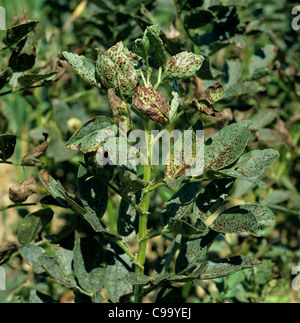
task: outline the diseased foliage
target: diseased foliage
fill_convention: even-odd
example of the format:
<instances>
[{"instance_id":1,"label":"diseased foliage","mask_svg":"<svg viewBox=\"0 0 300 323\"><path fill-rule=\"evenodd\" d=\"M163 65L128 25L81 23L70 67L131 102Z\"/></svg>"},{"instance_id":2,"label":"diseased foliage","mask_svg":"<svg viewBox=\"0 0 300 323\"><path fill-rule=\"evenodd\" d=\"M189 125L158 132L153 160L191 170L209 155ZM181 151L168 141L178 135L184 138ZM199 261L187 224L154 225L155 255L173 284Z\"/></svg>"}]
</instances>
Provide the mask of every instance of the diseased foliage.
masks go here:
<instances>
[{"instance_id":1,"label":"diseased foliage","mask_svg":"<svg viewBox=\"0 0 300 323\"><path fill-rule=\"evenodd\" d=\"M291 212L281 204L288 202L293 206L299 197L295 185L286 178L283 191L278 185L285 163L274 178L265 174L282 160L287 148L299 155L297 147L300 137L291 137L282 119L287 117L268 103L268 95L276 95L275 87L267 83L271 78L283 88L290 84L291 70L285 74L277 61L282 44L253 41L265 31L257 22L249 23L245 17L251 1L174 1L173 20L178 22L167 32L152 20L151 10L155 8L156 1L115 1L107 2L90 1L98 13L90 17L72 15L78 36L90 34L82 47L66 44L57 50L63 53L44 69L38 62L35 34L40 22L23 18L20 23L8 29L3 43L11 54L7 66L0 66L0 89L10 89L1 96L20 91L31 105L33 95L36 114L36 129L30 133L32 144L27 154L20 155L18 147L20 132L13 136L8 129L6 117L0 113L0 164L12 164L16 156L24 169L33 169L34 176L10 188L10 199L15 204L6 208L26 206L22 204L38 193L44 196L36 205L38 209L24 214L17 231L18 257L32 267L35 274L50 278L54 285L73 292L75 302L111 303L126 302L142 302L155 290L156 302L182 301L181 283L185 283L185 293L193 283L204 288L206 279L224 283L216 284L220 292L218 296L210 295L210 300L247 302L254 299L239 293L245 288L243 276L250 280L252 273L258 273L261 285L266 281L272 263L259 260L275 250L264 245L256 252L251 251L252 243L266 239L276 224L278 212ZM164 167L145 164L135 165L127 160L134 155L144 162L151 161L151 130L171 131L176 129L192 131L194 140L190 152L196 153L196 132L204 130L202 163L191 163L180 139L171 144L170 163ZM49 296L34 289L27 298L31 303L56 303L57 294ZM162 242L162 250L153 263L148 260L147 247L157 236ZM43 106L33 91L46 86L52 94L51 104ZM146 147L131 139L139 128L145 130ZM1 249L0 263L10 261L11 248ZM186 170L194 170L197 164L203 171L195 177L187 176ZM64 220L59 229L51 227L56 220ZM241 198L248 192L254 195L242 202ZM175 163L178 149L182 164ZM299 125L296 114L290 124ZM100 156L108 162L104 167L99 161ZM261 106L254 108L256 95ZM236 248L228 248L230 238ZM291 95L299 96L296 87ZM124 139L128 145L124 153Z\"/></svg>"}]
</instances>

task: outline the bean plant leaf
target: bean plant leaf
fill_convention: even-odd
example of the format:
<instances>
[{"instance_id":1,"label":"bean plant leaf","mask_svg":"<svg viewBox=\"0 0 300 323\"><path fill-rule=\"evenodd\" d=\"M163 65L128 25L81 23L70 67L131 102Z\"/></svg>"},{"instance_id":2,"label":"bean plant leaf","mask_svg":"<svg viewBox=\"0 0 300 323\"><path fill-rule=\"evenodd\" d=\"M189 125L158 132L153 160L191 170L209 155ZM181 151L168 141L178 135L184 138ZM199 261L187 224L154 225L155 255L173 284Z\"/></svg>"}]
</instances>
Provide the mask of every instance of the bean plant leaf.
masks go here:
<instances>
[{"instance_id":1,"label":"bean plant leaf","mask_svg":"<svg viewBox=\"0 0 300 323\"><path fill-rule=\"evenodd\" d=\"M95 118L91 120L85 124L79 129L77 131L68 142L66 145L67 148L73 150L79 150L85 154L97 151L105 141L109 137L111 137L116 135L118 131L118 128L111 118L101 116Z\"/></svg>"},{"instance_id":2,"label":"bean plant leaf","mask_svg":"<svg viewBox=\"0 0 300 323\"><path fill-rule=\"evenodd\" d=\"M99 255L101 252L101 246L95 243L95 241L86 241L86 243L79 239L75 242L74 253L74 271L75 275L78 280L79 284L84 290L92 293L99 291L104 285L105 272L105 268L96 267L99 266L100 260ZM84 259L87 258L87 260Z\"/></svg>"},{"instance_id":3,"label":"bean plant leaf","mask_svg":"<svg viewBox=\"0 0 300 323\"><path fill-rule=\"evenodd\" d=\"M0 90L9 83L9 81L13 75L13 72L11 68L6 68L6 69L0 72Z\"/></svg>"},{"instance_id":4,"label":"bean plant leaf","mask_svg":"<svg viewBox=\"0 0 300 323\"><path fill-rule=\"evenodd\" d=\"M147 28L145 32L145 36L149 38L151 46L155 51L157 62L159 67L160 67L166 64L167 60L167 53L162 40L160 37L160 33L161 31L159 26L155 25Z\"/></svg>"},{"instance_id":5,"label":"bean plant leaf","mask_svg":"<svg viewBox=\"0 0 300 323\"><path fill-rule=\"evenodd\" d=\"M67 52L63 52L64 57L66 58L71 65L75 73L79 75L83 80L89 84L101 89L102 87L101 83L97 76L96 71L96 63L93 61L83 56L79 56L79 55Z\"/></svg>"},{"instance_id":6,"label":"bean plant leaf","mask_svg":"<svg viewBox=\"0 0 300 323\"><path fill-rule=\"evenodd\" d=\"M39 177L42 183L47 190L60 205L65 208L69 208L74 212L83 216L88 212L80 205L81 201L76 201L76 199L71 198L68 194L63 187L60 182L56 181L46 170L42 170L40 171L40 175Z\"/></svg>"},{"instance_id":7,"label":"bean plant leaf","mask_svg":"<svg viewBox=\"0 0 300 323\"><path fill-rule=\"evenodd\" d=\"M232 190L235 180L218 180L210 182L205 188L203 188L195 201L193 211L194 220L197 221L199 219L204 222L212 215L217 211L229 195Z\"/></svg>"},{"instance_id":8,"label":"bean plant leaf","mask_svg":"<svg viewBox=\"0 0 300 323\"><path fill-rule=\"evenodd\" d=\"M272 45L267 45L256 52L253 56L250 62L249 67L250 76L252 79L256 79L261 78L261 77L266 75L271 68L272 67L272 63L275 59L277 55L278 48L276 46Z\"/></svg>"},{"instance_id":9,"label":"bean plant leaf","mask_svg":"<svg viewBox=\"0 0 300 323\"><path fill-rule=\"evenodd\" d=\"M47 254L45 250L38 246L34 245L27 245L25 246L21 246L20 249L20 253L26 263L30 265L33 269L36 274L41 274L45 272L43 268L39 259L43 256Z\"/></svg>"},{"instance_id":10,"label":"bean plant leaf","mask_svg":"<svg viewBox=\"0 0 300 323\"><path fill-rule=\"evenodd\" d=\"M194 183L190 184L186 184L167 202L165 207L161 216L161 222L164 226L168 224L171 219L182 219L188 212L192 206L201 188L201 183Z\"/></svg>"},{"instance_id":11,"label":"bean plant leaf","mask_svg":"<svg viewBox=\"0 0 300 323\"><path fill-rule=\"evenodd\" d=\"M259 185L263 187L263 188L267 188L264 183L257 179L264 173L265 169L274 163L279 156L279 152L271 149L266 149L268 150L253 151L246 154L241 157L235 165L231 168L218 171L218 174L249 181Z\"/></svg>"},{"instance_id":12,"label":"bean plant leaf","mask_svg":"<svg viewBox=\"0 0 300 323\"><path fill-rule=\"evenodd\" d=\"M201 68L202 64L205 59L203 56L187 52L183 52L175 56L171 57L166 66L163 76L163 80L169 80L171 81L179 79L187 79L195 75L197 71Z\"/></svg>"},{"instance_id":13,"label":"bean plant leaf","mask_svg":"<svg viewBox=\"0 0 300 323\"><path fill-rule=\"evenodd\" d=\"M10 47L17 43L22 39L25 37L35 29L39 22L40 21L36 21L32 20L33 21L28 21L24 23L11 27L7 30L6 35L3 41L4 42L6 46Z\"/></svg>"},{"instance_id":14,"label":"bean plant leaf","mask_svg":"<svg viewBox=\"0 0 300 323\"><path fill-rule=\"evenodd\" d=\"M175 142L174 147L168 155L169 159L169 165L167 164L165 168L165 176L164 180L170 188L178 188L180 185L186 174L186 170L194 167L195 165L193 161L193 157L200 158L195 153L201 154L201 149L202 147L201 142L203 143L204 139L202 135L203 135L203 124L199 119L195 125L188 129L189 132L192 132L192 137L191 135L192 142L188 143L185 142L185 137L180 138ZM199 158L197 165L197 167L199 163L201 167L203 164L201 165L201 161Z\"/></svg>"},{"instance_id":15,"label":"bean plant leaf","mask_svg":"<svg viewBox=\"0 0 300 323\"><path fill-rule=\"evenodd\" d=\"M51 209L47 208L48 209L43 209L36 212L30 214L25 217L19 227L18 234L18 240L22 245L26 245L33 241L36 237L42 230L44 227L50 223L53 217L54 213Z\"/></svg>"},{"instance_id":16,"label":"bean plant leaf","mask_svg":"<svg viewBox=\"0 0 300 323\"><path fill-rule=\"evenodd\" d=\"M223 259L220 259L212 261L208 261L202 264L195 270L190 274L190 278L202 280L209 280L219 278L227 277L239 271L259 266L263 263L260 260L254 259L247 256L239 256L235 257Z\"/></svg>"},{"instance_id":17,"label":"bean plant leaf","mask_svg":"<svg viewBox=\"0 0 300 323\"><path fill-rule=\"evenodd\" d=\"M125 194L131 193L135 193L145 188L149 185L149 183L136 176L135 174L129 171L120 171L117 176L117 179L119 187L121 192Z\"/></svg>"},{"instance_id":18,"label":"bean plant leaf","mask_svg":"<svg viewBox=\"0 0 300 323\"><path fill-rule=\"evenodd\" d=\"M90 215L100 220L103 217L108 205L108 188L101 182L95 177L91 177L91 174L81 165L78 172L78 187L81 199L84 207Z\"/></svg>"},{"instance_id":19,"label":"bean plant leaf","mask_svg":"<svg viewBox=\"0 0 300 323\"><path fill-rule=\"evenodd\" d=\"M220 83L216 83L216 84L210 87L201 95L200 99L190 99L184 102L185 109L186 108L194 108L208 116L218 119L218 118L222 118L222 113L218 111L214 108L214 104L222 99L225 95L225 90L222 84Z\"/></svg>"},{"instance_id":20,"label":"bean plant leaf","mask_svg":"<svg viewBox=\"0 0 300 323\"><path fill-rule=\"evenodd\" d=\"M251 121L245 121L228 126L206 141L205 146L205 171L212 170L218 170L226 167L230 165L238 159L241 155L245 149L249 139L250 133L250 129Z\"/></svg>"},{"instance_id":21,"label":"bean plant leaf","mask_svg":"<svg viewBox=\"0 0 300 323\"><path fill-rule=\"evenodd\" d=\"M168 120L168 118L170 107L163 95L163 94L152 87L147 87L143 85L137 87L134 93L133 98L133 102L136 108L145 115L149 117L152 121L157 122L161 124L165 124Z\"/></svg>"},{"instance_id":22,"label":"bean plant leaf","mask_svg":"<svg viewBox=\"0 0 300 323\"><path fill-rule=\"evenodd\" d=\"M123 240L127 242L131 240L138 234L139 226L139 218L136 209L131 205L129 205L127 201L123 198L121 201L120 206L118 219L117 226L119 235L122 236ZM139 192L129 197L133 202L137 204L139 204L141 200L141 192Z\"/></svg>"},{"instance_id":23,"label":"bean plant leaf","mask_svg":"<svg viewBox=\"0 0 300 323\"><path fill-rule=\"evenodd\" d=\"M171 219L169 222L168 227L170 230L172 232L176 234L180 234L184 237L189 237L198 233L198 230L193 226L187 222L183 220L177 219Z\"/></svg>"},{"instance_id":24,"label":"bean plant leaf","mask_svg":"<svg viewBox=\"0 0 300 323\"><path fill-rule=\"evenodd\" d=\"M29 302L31 304L54 304L59 303L56 301L51 297L36 290L32 290L30 293Z\"/></svg>"},{"instance_id":25,"label":"bean plant leaf","mask_svg":"<svg viewBox=\"0 0 300 323\"><path fill-rule=\"evenodd\" d=\"M128 279L128 273L132 271L132 262L130 258L114 243L110 243L107 248L105 255L105 259L107 264L107 268L105 278L105 289L110 300L114 303L120 302L120 299L126 297L130 297L132 293L133 289L133 285Z\"/></svg>"},{"instance_id":26,"label":"bean plant leaf","mask_svg":"<svg viewBox=\"0 0 300 323\"><path fill-rule=\"evenodd\" d=\"M41 257L40 258L41 265L51 278L57 283L71 289L77 286L76 282L74 278L72 266L73 262L73 250L68 250L63 248L59 246L56 246L55 251L55 256L46 255Z\"/></svg>"},{"instance_id":27,"label":"bean plant leaf","mask_svg":"<svg viewBox=\"0 0 300 323\"><path fill-rule=\"evenodd\" d=\"M53 76L57 75L57 72L48 72L50 73L40 74L27 74L23 75L18 78L18 82L19 82L21 86L26 87L24 88L29 87L36 83L44 81L52 81L50 80L54 77Z\"/></svg>"},{"instance_id":28,"label":"bean plant leaf","mask_svg":"<svg viewBox=\"0 0 300 323\"><path fill-rule=\"evenodd\" d=\"M191 10L185 15L184 22L185 26L189 29L194 29L199 28L208 24L212 22L217 18L213 11L201 8L202 7L198 7Z\"/></svg>"},{"instance_id":29,"label":"bean plant leaf","mask_svg":"<svg viewBox=\"0 0 300 323\"><path fill-rule=\"evenodd\" d=\"M173 91L172 93L173 97L173 98L171 102L169 114L169 120L172 120L177 114L178 109L180 105L180 97L178 93Z\"/></svg>"},{"instance_id":30,"label":"bean plant leaf","mask_svg":"<svg viewBox=\"0 0 300 323\"><path fill-rule=\"evenodd\" d=\"M98 78L99 77L103 85L108 89L114 88L122 97L131 97L135 89L138 85L138 79L137 72L135 69L133 57L132 53L124 46L123 42L119 42L103 54L98 50L98 57L96 65Z\"/></svg>"},{"instance_id":31,"label":"bean plant leaf","mask_svg":"<svg viewBox=\"0 0 300 323\"><path fill-rule=\"evenodd\" d=\"M9 188L9 196L10 200L16 204L20 204L26 201L32 195L37 193L37 189L36 180L34 176L27 180L25 180L20 184Z\"/></svg>"},{"instance_id":32,"label":"bean plant leaf","mask_svg":"<svg viewBox=\"0 0 300 323\"><path fill-rule=\"evenodd\" d=\"M232 6L238 6L247 7L250 3L253 0L205 0L204 3L204 7L206 8L210 8L220 6L227 6L225 7Z\"/></svg>"},{"instance_id":33,"label":"bean plant leaf","mask_svg":"<svg viewBox=\"0 0 300 323\"><path fill-rule=\"evenodd\" d=\"M145 60L147 60L151 53L151 46L149 36L148 38L145 34L144 37L142 39L138 39L136 40L132 50L135 54L139 56Z\"/></svg>"},{"instance_id":34,"label":"bean plant leaf","mask_svg":"<svg viewBox=\"0 0 300 323\"><path fill-rule=\"evenodd\" d=\"M263 230L264 228L273 226L275 224L276 218L273 212L268 208L262 206L256 205L242 205L230 209L221 214L214 222L210 228L217 232L228 233L237 233L248 232L254 236L258 237L262 236Z\"/></svg>"},{"instance_id":35,"label":"bean plant leaf","mask_svg":"<svg viewBox=\"0 0 300 323\"><path fill-rule=\"evenodd\" d=\"M17 138L16 136L12 135L4 134L6 135L0 135L0 159L4 161L5 162L14 154Z\"/></svg>"},{"instance_id":36,"label":"bean plant leaf","mask_svg":"<svg viewBox=\"0 0 300 323\"><path fill-rule=\"evenodd\" d=\"M185 243L182 247L178 256L176 260L175 270L176 274L180 274L185 271L196 266L206 255L208 251L216 237L217 237L218 233L211 231L210 230L207 234L203 235L199 235L194 237Z\"/></svg>"}]
</instances>

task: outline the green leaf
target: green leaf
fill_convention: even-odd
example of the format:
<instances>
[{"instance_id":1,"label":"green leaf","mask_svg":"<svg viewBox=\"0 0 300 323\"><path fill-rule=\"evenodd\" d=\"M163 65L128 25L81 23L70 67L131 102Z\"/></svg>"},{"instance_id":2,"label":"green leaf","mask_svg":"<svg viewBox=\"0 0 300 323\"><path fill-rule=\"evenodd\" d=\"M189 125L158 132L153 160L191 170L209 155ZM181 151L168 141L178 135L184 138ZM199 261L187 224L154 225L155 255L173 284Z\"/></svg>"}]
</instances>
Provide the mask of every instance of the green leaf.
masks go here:
<instances>
[{"instance_id":1,"label":"green leaf","mask_svg":"<svg viewBox=\"0 0 300 323\"><path fill-rule=\"evenodd\" d=\"M217 211L229 195L232 190L235 181L230 179L231 180L217 180L209 183L206 187L202 189L196 200L194 204L193 214L195 222L198 218L199 219L204 222L212 215Z\"/></svg>"},{"instance_id":2,"label":"green leaf","mask_svg":"<svg viewBox=\"0 0 300 323\"><path fill-rule=\"evenodd\" d=\"M155 51L156 56L158 65L160 67L166 64L167 60L167 53L162 40L160 37L160 27L156 25L147 28L145 32L145 36L149 38L151 46Z\"/></svg>"},{"instance_id":3,"label":"green leaf","mask_svg":"<svg viewBox=\"0 0 300 323\"><path fill-rule=\"evenodd\" d=\"M226 6L224 7L233 6L239 6L248 7L248 6L252 0L205 0L204 3L204 7L207 8L215 7L220 6Z\"/></svg>"},{"instance_id":4,"label":"green leaf","mask_svg":"<svg viewBox=\"0 0 300 323\"><path fill-rule=\"evenodd\" d=\"M249 66L250 77L253 79L256 79L261 77L267 74L270 69L271 69L273 61L274 61L277 55L278 49L276 46L272 45L267 45L255 53L251 59ZM261 71L266 71L265 73L261 74Z\"/></svg>"},{"instance_id":5,"label":"green leaf","mask_svg":"<svg viewBox=\"0 0 300 323\"><path fill-rule=\"evenodd\" d=\"M212 11L199 7L191 10L185 15L184 21L184 25L185 25L187 29L193 29L200 28L210 23L214 22L214 20L218 18L217 17Z\"/></svg>"},{"instance_id":6,"label":"green leaf","mask_svg":"<svg viewBox=\"0 0 300 323\"><path fill-rule=\"evenodd\" d=\"M246 154L241 157L236 164L232 168L219 171L218 170L218 174L220 174L248 181L259 185L266 189L266 185L258 179L264 172L266 168L273 164L279 156L279 152L275 150L267 149L269 150L263 150L253 151Z\"/></svg>"},{"instance_id":7,"label":"green leaf","mask_svg":"<svg viewBox=\"0 0 300 323\"><path fill-rule=\"evenodd\" d=\"M67 52L63 52L64 57L66 58L71 65L75 73L79 75L83 80L89 84L94 86L100 89L102 88L100 81L97 76L96 71L96 63L93 61L83 56L79 56L79 55Z\"/></svg>"},{"instance_id":8,"label":"green leaf","mask_svg":"<svg viewBox=\"0 0 300 323\"><path fill-rule=\"evenodd\" d=\"M273 109L263 108L259 110L257 114L255 114L253 118L250 120L252 121L251 130L254 131L260 130L271 124L278 115L278 111L275 109Z\"/></svg>"},{"instance_id":9,"label":"green leaf","mask_svg":"<svg viewBox=\"0 0 300 323\"><path fill-rule=\"evenodd\" d=\"M40 21L28 21L26 22L12 27L7 30L6 35L3 41L4 42L6 46L10 47L17 43L35 29L39 22Z\"/></svg>"},{"instance_id":10,"label":"green leaf","mask_svg":"<svg viewBox=\"0 0 300 323\"><path fill-rule=\"evenodd\" d=\"M205 172L209 170L218 170L226 167L230 165L238 159L246 148L249 139L250 133L250 129L251 121L244 121L239 123L228 126L206 141L205 146Z\"/></svg>"},{"instance_id":11,"label":"green leaf","mask_svg":"<svg viewBox=\"0 0 300 323\"><path fill-rule=\"evenodd\" d=\"M145 60L147 60L149 57L151 53L151 48L150 41L149 37L148 37L144 35L143 39L137 39L134 44L132 51L137 55L141 57Z\"/></svg>"},{"instance_id":12,"label":"green leaf","mask_svg":"<svg viewBox=\"0 0 300 323\"><path fill-rule=\"evenodd\" d=\"M43 268L39 259L43 256L46 255L46 251L40 247L39 247L35 245L28 245L24 246L20 246L20 253L26 263L30 265L33 269L36 274L41 274L45 272Z\"/></svg>"},{"instance_id":13,"label":"green leaf","mask_svg":"<svg viewBox=\"0 0 300 323\"><path fill-rule=\"evenodd\" d=\"M75 199L71 198L60 183L60 182L56 181L46 170L41 170L40 173L39 177L42 183L47 190L60 205L65 208L69 208L74 212L83 216L88 212L84 209L84 208L79 205L80 201L77 203Z\"/></svg>"},{"instance_id":14,"label":"green leaf","mask_svg":"<svg viewBox=\"0 0 300 323\"><path fill-rule=\"evenodd\" d=\"M4 134L6 135L0 135L0 159L4 161L5 162L14 154L16 143L17 137L13 135L8 135Z\"/></svg>"},{"instance_id":15,"label":"green leaf","mask_svg":"<svg viewBox=\"0 0 300 323\"><path fill-rule=\"evenodd\" d=\"M66 145L67 148L73 150L79 150L85 154L97 151L105 141L109 137L115 136L119 130L111 118L101 116L95 118L91 120L85 124L79 129L76 132L68 142Z\"/></svg>"},{"instance_id":16,"label":"green leaf","mask_svg":"<svg viewBox=\"0 0 300 323\"><path fill-rule=\"evenodd\" d=\"M230 209L220 215L211 226L211 230L212 229L217 232L228 233L237 233L248 232L254 236L258 237L262 236L263 230L264 228L273 226L275 224L276 218L273 212L269 209L265 207L257 205L242 205Z\"/></svg>"},{"instance_id":17,"label":"green leaf","mask_svg":"<svg viewBox=\"0 0 300 323\"><path fill-rule=\"evenodd\" d=\"M175 269L176 274L180 274L185 271L189 270L191 268L196 266L206 255L208 251L216 237L217 237L218 233L210 231L205 235L199 235L186 242L182 247L178 256L176 260Z\"/></svg>"},{"instance_id":18,"label":"green leaf","mask_svg":"<svg viewBox=\"0 0 300 323\"><path fill-rule=\"evenodd\" d=\"M101 219L104 215L107 208L108 202L108 187L101 182L95 177L91 177L91 174L81 165L78 172L78 187L80 195L84 208L86 209L90 216L92 216L96 219Z\"/></svg>"},{"instance_id":19,"label":"green leaf","mask_svg":"<svg viewBox=\"0 0 300 323\"><path fill-rule=\"evenodd\" d=\"M181 243L182 237L181 235L176 235L165 251L163 256L161 260L158 263L155 268L154 275L156 281L159 281L161 277L165 275L166 272L168 272L169 267L176 253L179 248Z\"/></svg>"},{"instance_id":20,"label":"green leaf","mask_svg":"<svg viewBox=\"0 0 300 323\"><path fill-rule=\"evenodd\" d=\"M205 139L198 136L197 137L197 133L203 131L203 124L201 120L198 120L195 125L189 128L188 131L192 131L192 145L185 144L184 139L184 135L176 141L174 145L174 149L172 149L169 155L170 161L169 165L166 165L165 170L165 176L164 180L169 187L174 189L179 187L186 175L186 170L194 167L191 159L191 155L196 156L197 149L200 143L200 149L201 147L201 141ZM201 150L199 153L201 154ZM187 147L192 146L189 148Z\"/></svg>"},{"instance_id":21,"label":"green leaf","mask_svg":"<svg viewBox=\"0 0 300 323\"><path fill-rule=\"evenodd\" d=\"M36 290L32 290L30 293L29 303L32 304L52 304L59 303L56 301L51 297Z\"/></svg>"},{"instance_id":22,"label":"green leaf","mask_svg":"<svg viewBox=\"0 0 300 323\"><path fill-rule=\"evenodd\" d=\"M173 97L172 101L171 102L171 107L169 113L169 120L172 120L177 114L177 112L180 106L180 97L178 93L173 91L172 93Z\"/></svg>"},{"instance_id":23,"label":"green leaf","mask_svg":"<svg viewBox=\"0 0 300 323\"><path fill-rule=\"evenodd\" d=\"M45 226L49 224L52 220L54 213L51 209L47 208L48 209L43 209L28 215L24 218L19 228L18 233L18 240L20 244L25 245L30 244L42 230Z\"/></svg>"},{"instance_id":24,"label":"green leaf","mask_svg":"<svg viewBox=\"0 0 300 323\"><path fill-rule=\"evenodd\" d=\"M201 183L193 183L191 184L187 184L182 187L167 203L165 207L161 216L161 222L164 227L169 223L170 219L182 219L188 212L192 206L199 193L201 187Z\"/></svg>"},{"instance_id":25,"label":"green leaf","mask_svg":"<svg viewBox=\"0 0 300 323\"><path fill-rule=\"evenodd\" d=\"M200 265L195 271L190 274L190 278L202 280L209 280L219 278L227 277L239 271L259 266L261 265L261 261L245 256L238 256L232 258L220 259L212 261L208 261Z\"/></svg>"},{"instance_id":26,"label":"green leaf","mask_svg":"<svg viewBox=\"0 0 300 323\"><path fill-rule=\"evenodd\" d=\"M180 234L185 237L189 237L198 233L198 230L186 221L178 219L171 219L169 222L168 227L172 233L173 232L175 234Z\"/></svg>"},{"instance_id":27,"label":"green leaf","mask_svg":"<svg viewBox=\"0 0 300 323\"><path fill-rule=\"evenodd\" d=\"M76 282L74 278L72 267L73 261L73 250L68 250L63 248L57 245L55 251L55 256L48 255L40 257L40 261L42 266L47 273L54 281L54 282L64 286L71 289L77 286Z\"/></svg>"},{"instance_id":28,"label":"green leaf","mask_svg":"<svg viewBox=\"0 0 300 323\"><path fill-rule=\"evenodd\" d=\"M105 289L108 296L110 300L114 303L120 302L120 299L129 298L133 291L133 285L128 279L128 273L132 271L132 267L133 265L131 259L113 242L108 245L107 250L105 254L105 259L107 264L107 268L105 278Z\"/></svg>"},{"instance_id":29,"label":"green leaf","mask_svg":"<svg viewBox=\"0 0 300 323\"><path fill-rule=\"evenodd\" d=\"M49 79L58 74L56 73L58 72L49 72L51 73L41 74L25 74L18 78L18 82L19 82L21 86L26 87L24 88L29 87L34 84L38 82L45 81L49 81Z\"/></svg>"},{"instance_id":30,"label":"green leaf","mask_svg":"<svg viewBox=\"0 0 300 323\"><path fill-rule=\"evenodd\" d=\"M117 224L118 234L122 237L125 242L131 241L134 237L135 238L138 233L139 229L139 217L136 210L133 206L128 204L124 197L121 201L120 206L118 220ZM133 202L137 204L139 204L141 199L141 192L135 194L130 197Z\"/></svg>"},{"instance_id":31,"label":"green leaf","mask_svg":"<svg viewBox=\"0 0 300 323\"><path fill-rule=\"evenodd\" d=\"M99 256L101 247L94 239L83 240L78 239L75 243L74 252L74 271L75 275L78 280L79 284L85 291L93 293L99 291L104 287L104 282L106 269L97 267L100 263L101 260Z\"/></svg>"},{"instance_id":32,"label":"green leaf","mask_svg":"<svg viewBox=\"0 0 300 323\"><path fill-rule=\"evenodd\" d=\"M11 68L6 68L6 69L0 72L0 90L6 85L8 84L10 80L13 75L13 72Z\"/></svg>"},{"instance_id":33,"label":"green leaf","mask_svg":"<svg viewBox=\"0 0 300 323\"><path fill-rule=\"evenodd\" d=\"M187 52L183 52L175 56L171 57L166 66L162 79L171 81L179 79L187 79L195 75L197 71L201 68L202 64L205 59L203 56Z\"/></svg>"},{"instance_id":34,"label":"green leaf","mask_svg":"<svg viewBox=\"0 0 300 323\"><path fill-rule=\"evenodd\" d=\"M117 179L121 193L126 194L131 193L135 193L145 188L150 184L140 178L139 178L133 173L129 171L120 171L117 176Z\"/></svg>"}]
</instances>

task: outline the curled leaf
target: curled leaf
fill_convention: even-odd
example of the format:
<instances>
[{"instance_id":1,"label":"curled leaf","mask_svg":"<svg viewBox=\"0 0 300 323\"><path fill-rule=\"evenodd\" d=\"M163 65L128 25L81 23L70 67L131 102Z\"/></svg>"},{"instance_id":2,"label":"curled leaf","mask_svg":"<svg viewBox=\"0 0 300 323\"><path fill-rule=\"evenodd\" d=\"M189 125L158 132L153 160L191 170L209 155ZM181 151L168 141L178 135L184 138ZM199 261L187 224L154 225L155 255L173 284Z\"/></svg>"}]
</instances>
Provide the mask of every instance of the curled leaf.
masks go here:
<instances>
[{"instance_id":1,"label":"curled leaf","mask_svg":"<svg viewBox=\"0 0 300 323\"><path fill-rule=\"evenodd\" d=\"M135 91L133 98L133 102L136 108L151 119L152 121L164 124L168 121L168 116L170 107L165 98L164 98L162 93L157 91L152 87L139 86Z\"/></svg>"},{"instance_id":2,"label":"curled leaf","mask_svg":"<svg viewBox=\"0 0 300 323\"><path fill-rule=\"evenodd\" d=\"M11 187L9 190L9 196L10 200L16 204L20 204L24 202L32 195L37 193L37 187L35 178L33 176L29 179L24 181L20 184L16 186Z\"/></svg>"}]
</instances>

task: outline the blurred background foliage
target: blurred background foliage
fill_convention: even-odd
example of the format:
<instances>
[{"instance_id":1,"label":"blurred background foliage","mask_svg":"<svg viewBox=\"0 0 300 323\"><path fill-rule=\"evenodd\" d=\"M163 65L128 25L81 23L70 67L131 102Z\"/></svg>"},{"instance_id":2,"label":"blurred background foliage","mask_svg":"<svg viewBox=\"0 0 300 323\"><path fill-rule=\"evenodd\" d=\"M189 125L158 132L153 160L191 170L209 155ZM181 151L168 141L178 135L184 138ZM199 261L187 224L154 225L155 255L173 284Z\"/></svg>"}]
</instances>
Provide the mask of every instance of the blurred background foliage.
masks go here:
<instances>
[{"instance_id":1,"label":"blurred background foliage","mask_svg":"<svg viewBox=\"0 0 300 323\"><path fill-rule=\"evenodd\" d=\"M69 193L77 194L76 178L79 155L65 149L65 143L79 126L95 115L110 115L106 93L91 87L74 74L61 55L61 51L68 51L96 59L95 47L105 51L121 39L130 48L146 27L153 24L160 24L168 52L173 55L185 50L204 55L206 60L196 79L187 80L178 84L182 98L199 97L208 86L220 80L226 89L226 97L215 106L223 113L223 118L216 121L203 115L207 138L226 125L248 119L253 120L251 140L247 150L270 148L279 149L281 158L265 175L269 188L265 190L241 180L236 186L234 193L224 206L255 202L270 207L278 217L276 227L266 231L262 239L246 235L233 235L219 238L210 251L221 257L243 254L264 260L262 267L237 273L229 278L206 282L186 283L173 293L180 294L182 302L300 302L300 294L291 289L292 269L300 263L300 181L300 102L300 33L291 28L293 1L277 0L258 1L210 0L201 1L187 0L88 0L6 0L0 2L7 12L7 25L11 26L27 19L40 21L35 30L28 37L24 53L32 56L34 64L24 71L13 67L14 76L0 91L0 134L15 134L18 139L13 161L17 164L32 148L44 140L43 133L48 133L51 141L46 155L42 159L49 172L62 183ZM5 265L8 275L8 292L0 292L0 302L20 302L29 299L31 288L37 289L63 302L71 302L74 297L47 279L38 278L28 266L16 255L13 262ZM8 197L9 187L38 174L37 170L0 164L0 208L10 204ZM32 207L15 210L6 210L0 213L0 249L17 242L16 234L20 220L30 211L36 210ZM21 74L32 73L44 73L55 70L58 74L33 88L24 90L16 80ZM155 228L159 225L160 210L155 207L169 200L173 193L170 188L161 188L152 201L150 225ZM155 238L150 246L147 271L153 270L153 260L162 254L164 247L162 240ZM0 71L15 65L13 58L17 55L0 43ZM58 233L63 223L70 221L68 214L59 213L46 234ZM108 211L118 213L118 197L111 197ZM30 198L28 202L37 203L45 190L39 185L39 195ZM167 97L172 89L166 84L160 89ZM184 129L190 123L186 120L181 120ZM1 40L6 32L0 31ZM1 252L0 265L4 257Z\"/></svg>"}]
</instances>

